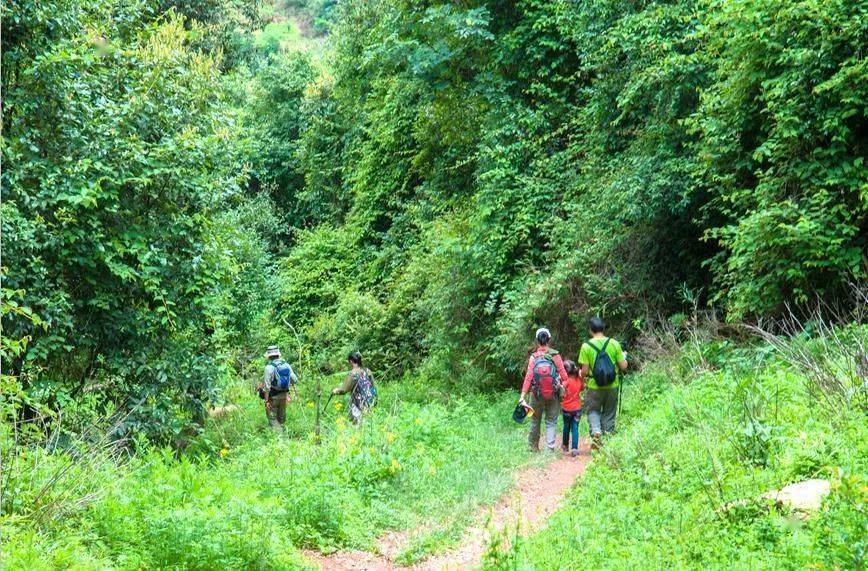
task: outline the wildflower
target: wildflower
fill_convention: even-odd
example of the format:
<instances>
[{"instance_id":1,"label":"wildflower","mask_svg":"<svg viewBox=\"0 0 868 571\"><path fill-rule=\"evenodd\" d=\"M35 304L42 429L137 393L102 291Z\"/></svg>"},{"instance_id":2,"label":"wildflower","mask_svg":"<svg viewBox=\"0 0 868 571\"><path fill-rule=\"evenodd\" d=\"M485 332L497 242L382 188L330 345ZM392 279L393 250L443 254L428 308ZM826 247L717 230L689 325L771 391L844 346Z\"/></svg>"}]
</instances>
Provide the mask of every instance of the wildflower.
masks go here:
<instances>
[{"instance_id":1,"label":"wildflower","mask_svg":"<svg viewBox=\"0 0 868 571\"><path fill-rule=\"evenodd\" d=\"M340 410L343 408L343 404L340 402L335 402L334 405L335 410Z\"/></svg>"},{"instance_id":2,"label":"wildflower","mask_svg":"<svg viewBox=\"0 0 868 571\"><path fill-rule=\"evenodd\" d=\"M221 458L225 458L228 455L229 451L227 448L222 448L219 452L219 454Z\"/></svg>"},{"instance_id":3,"label":"wildflower","mask_svg":"<svg viewBox=\"0 0 868 571\"><path fill-rule=\"evenodd\" d=\"M348 443L349 441L350 446L354 446L358 443L358 439L354 436L352 436L353 437L350 437Z\"/></svg>"},{"instance_id":4,"label":"wildflower","mask_svg":"<svg viewBox=\"0 0 868 571\"><path fill-rule=\"evenodd\" d=\"M391 444L392 443L396 440L396 438L395 434L391 432L387 432L386 437L387 442Z\"/></svg>"},{"instance_id":5,"label":"wildflower","mask_svg":"<svg viewBox=\"0 0 868 571\"><path fill-rule=\"evenodd\" d=\"M422 422L421 418L417 417L415 420L415 424L417 425L421 425L422 423Z\"/></svg>"},{"instance_id":6,"label":"wildflower","mask_svg":"<svg viewBox=\"0 0 868 571\"><path fill-rule=\"evenodd\" d=\"M428 469L428 473L433 476L434 475L436 475L437 471L436 467L433 465L431 465Z\"/></svg>"},{"instance_id":7,"label":"wildflower","mask_svg":"<svg viewBox=\"0 0 868 571\"><path fill-rule=\"evenodd\" d=\"M396 473L401 469L401 465L399 461L397 459L393 458L390 465L388 469L391 474L395 474Z\"/></svg>"},{"instance_id":8,"label":"wildflower","mask_svg":"<svg viewBox=\"0 0 868 571\"><path fill-rule=\"evenodd\" d=\"M313 401L308 401L307 406L307 408L314 408L315 404Z\"/></svg>"}]
</instances>

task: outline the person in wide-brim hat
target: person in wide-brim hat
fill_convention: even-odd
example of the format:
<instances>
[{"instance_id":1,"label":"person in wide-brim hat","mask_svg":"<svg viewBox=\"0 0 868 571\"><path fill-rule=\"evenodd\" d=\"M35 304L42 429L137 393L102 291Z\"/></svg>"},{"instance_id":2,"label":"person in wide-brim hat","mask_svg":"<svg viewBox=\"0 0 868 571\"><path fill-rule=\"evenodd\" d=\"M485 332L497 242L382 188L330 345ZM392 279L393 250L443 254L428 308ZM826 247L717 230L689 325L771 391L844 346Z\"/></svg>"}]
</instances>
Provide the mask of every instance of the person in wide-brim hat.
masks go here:
<instances>
[{"instance_id":1,"label":"person in wide-brim hat","mask_svg":"<svg viewBox=\"0 0 868 571\"><path fill-rule=\"evenodd\" d=\"M277 431L281 430L285 422L286 412L286 407L289 401L289 388L298 382L298 378L290 365L282 359L278 346L272 345L267 348L264 356L267 361L265 368L263 380L259 387L260 396L265 402L266 416L272 428Z\"/></svg>"},{"instance_id":2,"label":"person in wide-brim hat","mask_svg":"<svg viewBox=\"0 0 868 571\"><path fill-rule=\"evenodd\" d=\"M279 348L275 345L273 345L268 347L264 356L265 358L270 359L275 358L279 358L281 355Z\"/></svg>"}]
</instances>

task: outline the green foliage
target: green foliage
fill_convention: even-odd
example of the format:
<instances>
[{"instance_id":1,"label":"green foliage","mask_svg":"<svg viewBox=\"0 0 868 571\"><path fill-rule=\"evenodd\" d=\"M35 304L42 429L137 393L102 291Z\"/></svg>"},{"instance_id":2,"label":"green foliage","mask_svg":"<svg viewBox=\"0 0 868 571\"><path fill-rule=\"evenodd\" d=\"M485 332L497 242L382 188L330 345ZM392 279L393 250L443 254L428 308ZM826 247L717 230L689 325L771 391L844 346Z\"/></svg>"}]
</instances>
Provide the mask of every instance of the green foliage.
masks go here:
<instances>
[{"instance_id":1,"label":"green foliage","mask_svg":"<svg viewBox=\"0 0 868 571\"><path fill-rule=\"evenodd\" d=\"M248 394L241 402L244 408L207 427L204 433L190 442L187 456L178 459L170 449L150 449L131 459L127 465L95 469L93 459L43 451L30 460L23 449L13 476L34 495L45 487L70 500L86 498L74 511L67 511L65 517L36 520L31 509L32 495L19 494L17 503L0 516L0 565L7 569L50 568L68 562L87 568L296 568L303 564L296 548L309 547L326 550L344 547L368 547L383 530L451 519L457 505L470 514L479 503L493 502L511 483L511 469L529 458L520 451L526 433L509 419L513 395L451 399L433 391L419 379L415 396L425 398L425 405L409 400L407 394L388 388L381 391L381 402L360 428L346 421L344 400L335 399L327 412L323 443L317 447L312 438L313 415L311 386L303 386L301 396L288 407L288 438L275 438L268 429L260 400ZM65 486L49 486L54 466L71 464L70 482L80 481L74 475L86 473L80 497Z\"/></svg>"},{"instance_id":2,"label":"green foliage","mask_svg":"<svg viewBox=\"0 0 868 571\"><path fill-rule=\"evenodd\" d=\"M864 87L860 40L866 34L863 7L849 3L656 2L639 4L597 0L590 2L475 3L470 5L357 2L342 3L332 30L328 65L280 129L281 137L302 125L299 142L286 147L281 164L299 169L293 182L277 183L294 214L293 226L322 225L328 234L343 230L353 235L354 285L325 303L308 304L308 323L360 293L377 302L389 318L372 321L370 339L383 339L397 325L401 342L382 356L385 363L421 363L427 373L463 385L465 373L480 388L505 369L515 375L533 328L546 323L567 352L579 346L587 315L600 312L622 336L632 337L637 316L684 310L683 289L702 292L700 302L717 302L733 318L779 312L785 302L804 303L814 294L840 296L848 275L863 276L865 243ZM289 259L316 255L310 237L301 237ZM384 352L382 345L367 345L362 350ZM330 262L329 271L340 272L340 263Z\"/></svg>"},{"instance_id":3,"label":"green foliage","mask_svg":"<svg viewBox=\"0 0 868 571\"><path fill-rule=\"evenodd\" d=\"M306 87L315 77L315 70L308 56L301 52L287 52L282 51L271 54L256 75L253 93L244 103L247 124L253 134L250 152L255 161L254 173L258 183L272 190L275 203L285 208L272 214L289 226L301 227L305 212L293 207L304 183L304 175L300 165L296 150L303 125L303 119L300 108Z\"/></svg>"},{"instance_id":4,"label":"green foliage","mask_svg":"<svg viewBox=\"0 0 868 571\"><path fill-rule=\"evenodd\" d=\"M705 211L710 215L708 236L721 242L721 253L710 262L720 288L717 298L726 299L735 316L776 310L787 301L803 302L815 294L834 294L847 274L864 274L866 243L866 211L868 207L865 122L868 93L865 80L864 39L868 29L866 6L849 2L780 2L774 0L759 2L717 2L699 32L708 48L699 54L716 78L703 91L701 103L690 121L700 138L697 143L699 189L712 195Z\"/></svg>"},{"instance_id":5,"label":"green foliage","mask_svg":"<svg viewBox=\"0 0 868 571\"><path fill-rule=\"evenodd\" d=\"M106 2L22 4L10 19L10 37L4 34L4 162L15 167L3 170L4 285L20 293L20 304L40 319L22 319L19 312L3 312L3 327L6 338L30 338L26 351L4 363L32 395L56 408L63 399L77 399L92 391L133 411L119 433L141 429L163 439L175 436L190 420L198 418L221 380L235 346L227 342L247 324L228 313L236 300L234 286L255 260L240 258L263 248L244 226L224 224L240 216L232 213L243 204L244 173L233 140L236 131L234 115L223 97L217 59L189 47L197 26L187 31L181 18L170 15L156 20L147 7Z\"/></svg>"},{"instance_id":6,"label":"green foliage","mask_svg":"<svg viewBox=\"0 0 868 571\"><path fill-rule=\"evenodd\" d=\"M813 368L811 384L767 352L684 335L699 304L714 303L731 319L772 315L817 296L841 301L848 277L864 278L868 263L865 40L868 15L860 2L759 0L442 2L217 0L141 2L57 0L3 4L3 267L0 403L0 566L15 568L281 568L303 566L294 548L368 547L381 530L419 524L419 513L444 521L415 539L402 558L412 562L456 539L476 503L492 501L509 483L503 471L523 461L520 432L508 421L509 395L482 397L478 392L516 384L534 327L548 325L565 355L576 355L589 314L602 314L619 337L630 338L659 315L693 345L680 359L643 372L624 411L638 420L613 442L568 506L544 535L487 556L493 567L560 566L563 552L605 564L615 557L627 566L858 567L864 564L864 386L854 358L824 356L808 330L790 345ZM360 349L385 386L381 406L360 430L338 418L318 448L310 440L312 390L292 405L287 440L264 437L261 406L236 385L265 346L276 342L307 379L317 364L342 364L347 352ZM835 486L820 516L802 525L757 500L723 506L794 479L830 475ZM206 407L229 396L246 408L222 424L207 424ZM806 399L804 389L830 388L825 399ZM599 494L613 507L601 516Z\"/></svg>"}]
</instances>

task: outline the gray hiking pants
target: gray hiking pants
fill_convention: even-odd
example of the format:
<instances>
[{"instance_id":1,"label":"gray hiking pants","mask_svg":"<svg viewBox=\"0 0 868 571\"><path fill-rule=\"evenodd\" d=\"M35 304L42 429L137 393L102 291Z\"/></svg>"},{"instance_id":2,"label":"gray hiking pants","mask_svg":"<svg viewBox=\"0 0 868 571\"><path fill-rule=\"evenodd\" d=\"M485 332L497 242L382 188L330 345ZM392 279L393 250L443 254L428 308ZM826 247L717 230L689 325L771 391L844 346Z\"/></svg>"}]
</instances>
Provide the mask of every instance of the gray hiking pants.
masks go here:
<instances>
[{"instance_id":1,"label":"gray hiking pants","mask_svg":"<svg viewBox=\"0 0 868 571\"><path fill-rule=\"evenodd\" d=\"M615 422L620 388L598 389L588 389L583 400L584 404L583 408L587 412L587 416L591 435L604 433L605 434L613 432L615 428Z\"/></svg>"},{"instance_id":2,"label":"gray hiking pants","mask_svg":"<svg viewBox=\"0 0 868 571\"><path fill-rule=\"evenodd\" d=\"M558 417L560 416L561 410L560 402L558 398L552 398L548 400L537 399L536 395L532 395L529 403L534 410L531 420L529 436L529 443L531 448L535 450L539 449L540 431L543 415L545 415L546 429L546 445L548 449L555 450Z\"/></svg>"}]
</instances>

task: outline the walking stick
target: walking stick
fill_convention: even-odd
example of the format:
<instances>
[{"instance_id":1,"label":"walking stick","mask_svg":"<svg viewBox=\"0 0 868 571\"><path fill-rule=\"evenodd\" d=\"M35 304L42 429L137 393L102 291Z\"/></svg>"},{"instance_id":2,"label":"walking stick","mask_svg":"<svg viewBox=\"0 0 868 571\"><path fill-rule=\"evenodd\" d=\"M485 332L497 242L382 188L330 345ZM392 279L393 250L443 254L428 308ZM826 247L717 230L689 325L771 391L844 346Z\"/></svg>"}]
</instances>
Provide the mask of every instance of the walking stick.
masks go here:
<instances>
[{"instance_id":1,"label":"walking stick","mask_svg":"<svg viewBox=\"0 0 868 571\"><path fill-rule=\"evenodd\" d=\"M315 441L318 446L321 443L320 432L320 413L321 391L321 376L317 374L316 399L316 407L315 430Z\"/></svg>"},{"instance_id":2,"label":"walking stick","mask_svg":"<svg viewBox=\"0 0 868 571\"><path fill-rule=\"evenodd\" d=\"M622 395L624 384L624 379L622 376L618 389L618 401L616 409L615 422L615 426L617 427L620 419L620 415L622 403Z\"/></svg>"}]
</instances>

